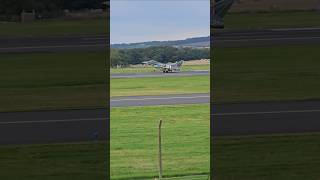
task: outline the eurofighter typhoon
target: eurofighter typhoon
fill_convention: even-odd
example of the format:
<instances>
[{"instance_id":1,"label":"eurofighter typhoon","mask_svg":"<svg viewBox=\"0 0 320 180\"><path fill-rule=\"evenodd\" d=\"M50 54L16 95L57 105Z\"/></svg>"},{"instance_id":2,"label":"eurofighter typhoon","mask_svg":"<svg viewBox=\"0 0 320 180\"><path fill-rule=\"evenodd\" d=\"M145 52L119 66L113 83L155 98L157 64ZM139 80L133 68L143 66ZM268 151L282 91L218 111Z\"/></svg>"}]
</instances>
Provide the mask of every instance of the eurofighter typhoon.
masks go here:
<instances>
[{"instance_id":1,"label":"eurofighter typhoon","mask_svg":"<svg viewBox=\"0 0 320 180\"><path fill-rule=\"evenodd\" d=\"M161 63L157 61L153 60L149 60L151 61L147 61L143 62L143 64L150 65L154 67L155 68L159 69L164 73L175 72L179 72L181 67L183 63L183 61L178 61L174 63L168 62L170 63Z\"/></svg>"}]
</instances>

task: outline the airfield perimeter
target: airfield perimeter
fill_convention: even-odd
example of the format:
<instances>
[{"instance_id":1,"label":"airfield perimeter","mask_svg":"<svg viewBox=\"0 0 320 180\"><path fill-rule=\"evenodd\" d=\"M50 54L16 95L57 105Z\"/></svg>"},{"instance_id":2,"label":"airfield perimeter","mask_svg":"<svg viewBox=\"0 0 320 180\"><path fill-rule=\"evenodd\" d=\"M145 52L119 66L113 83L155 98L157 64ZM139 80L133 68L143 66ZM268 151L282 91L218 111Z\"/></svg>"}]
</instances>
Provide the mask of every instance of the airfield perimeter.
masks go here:
<instances>
[{"instance_id":1,"label":"airfield perimeter","mask_svg":"<svg viewBox=\"0 0 320 180\"><path fill-rule=\"evenodd\" d=\"M24 112L0 113L0 119L3 121L0 124L1 139L0 144L23 143L31 143L66 142L91 140L97 138L102 138L109 133L98 132L99 127L106 123L108 115L96 117L104 110L60 110L62 111ZM294 102L295 106L283 112L275 112L279 110L273 108L255 111L251 114L242 114L240 118L242 119L242 125L251 129L244 128L240 134L251 133L269 133L277 132L281 129L284 133L295 131L296 127L302 127L296 132L313 131L317 126L314 121L319 115L318 111L315 107L304 110L302 109L304 102ZM236 32L218 32L215 42L217 46L248 46L252 45L251 43L270 46L275 43L307 43L320 42L320 29L288 29L248 31ZM64 51L66 48L62 46L67 45L68 50L81 51L81 47L88 49L96 50L96 46L106 47L105 43L106 41L105 37L94 37L90 36L89 40L83 37L54 39L48 38L40 38L38 39L28 38L20 40L13 38L8 38L4 41L0 40L0 52L7 53L13 52ZM235 119L234 115L219 117L225 122L229 122L227 128L225 123L218 124L221 121L215 121L217 130L226 128L225 132L214 130L219 134L233 134L239 131L232 131L239 125ZM288 124L284 123L288 127L282 128L281 124L277 130L272 128L279 126L279 113L287 117L295 116L293 118L301 116L310 117L310 124L306 120ZM264 131L260 132L261 124L251 122L259 116L260 122L264 119L269 119L264 122L271 126L264 126ZM171 100L169 104L179 104L183 103L176 98ZM251 112L249 108L244 108L242 112ZM150 101L143 101L138 104L143 107L144 102L150 103ZM156 73L157 76L167 76L167 74ZM235 105L224 105L221 107L231 107ZM145 76L145 74L135 74L135 76ZM237 126L229 127L233 123L237 124ZM111 77L120 76L112 73ZM43 134L45 135L36 137L36 134ZM157 98L151 104L156 104ZM38 48L39 43L44 46ZM66 112L73 114L66 116ZM231 110L226 113L235 113ZM209 72L199 72L203 74ZM198 73L190 75L200 75ZM257 106L252 103L252 107ZM241 118L249 116L251 118ZM241 107L242 103L237 105ZM251 105L242 105L249 107ZM19 131L13 130L18 128ZM52 118L44 118L44 116ZM243 122L248 120L248 123ZM122 103L129 103L124 101ZM319 105L320 103L314 102ZM200 101L194 98L198 102ZM179 73L173 74L178 75Z\"/></svg>"}]
</instances>

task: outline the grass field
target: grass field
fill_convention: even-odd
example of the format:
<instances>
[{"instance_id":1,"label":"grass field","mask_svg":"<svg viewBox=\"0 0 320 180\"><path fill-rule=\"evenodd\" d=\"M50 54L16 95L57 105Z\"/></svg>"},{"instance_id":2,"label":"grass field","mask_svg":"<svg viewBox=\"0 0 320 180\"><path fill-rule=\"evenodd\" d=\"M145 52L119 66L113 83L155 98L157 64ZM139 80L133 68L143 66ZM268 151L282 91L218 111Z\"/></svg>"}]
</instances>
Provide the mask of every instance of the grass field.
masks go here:
<instances>
[{"instance_id":1,"label":"grass field","mask_svg":"<svg viewBox=\"0 0 320 180\"><path fill-rule=\"evenodd\" d=\"M209 104L201 105L187 105L165 106L132 107L122 108L112 108L111 113L111 176L113 180L124 179L139 179L156 177L158 174L157 157L157 129L160 118L163 119L163 164L165 176L179 176L201 174L208 174L209 170Z\"/></svg>"},{"instance_id":2,"label":"grass field","mask_svg":"<svg viewBox=\"0 0 320 180\"><path fill-rule=\"evenodd\" d=\"M40 21L25 23L12 23L0 22L0 37L4 37L31 36L58 36L65 35L63 36L72 35L88 35L103 34L107 35L109 32L109 24L106 17L106 19L102 19L80 20L54 20Z\"/></svg>"},{"instance_id":3,"label":"grass field","mask_svg":"<svg viewBox=\"0 0 320 180\"><path fill-rule=\"evenodd\" d=\"M24 54L0 54L0 65L1 69L0 76L0 111L40 110L45 109L61 109L70 108L93 107L106 107L105 100L107 97L106 91L107 87L107 73L105 69L105 53L85 53L46 53Z\"/></svg>"},{"instance_id":4,"label":"grass field","mask_svg":"<svg viewBox=\"0 0 320 180\"><path fill-rule=\"evenodd\" d=\"M111 68L111 73L140 73L157 72L161 72L161 71L152 67L131 67L127 68ZM181 67L181 71L186 71L203 70L208 70L210 69L210 65L184 65Z\"/></svg>"},{"instance_id":5,"label":"grass field","mask_svg":"<svg viewBox=\"0 0 320 180\"><path fill-rule=\"evenodd\" d=\"M320 175L320 161L319 157L320 145L320 134L299 134L297 135L292 135L232 137L221 137L212 139L213 146L212 153L212 165L216 179L227 180L246 180L250 179L273 180L302 180L300 179L312 180L317 179ZM82 180L93 179L103 179L107 176L108 160L106 154L106 143L102 142L96 143L61 144L39 145L0 145L0 157L1 175L2 179L18 180L22 179L27 180L56 180L57 178L62 180L77 179ZM138 160L146 157L145 155L131 147L130 152L123 149L113 147L112 153L131 153L135 155L131 159L121 158L117 156L112 157L113 162L118 160L113 158L120 158L118 163L113 163L113 167L118 166L129 167L120 170L130 169L131 171L136 170L136 174L127 174L127 177L139 174L137 169L130 168L135 166L134 162L143 162L152 168L149 173L144 170L148 170L141 167L140 172L143 176L153 177L157 175L156 169L153 169L157 167L153 160L156 159L156 150L151 149L147 150L150 156L143 161ZM206 153L210 152L205 148L192 148L188 145L184 153L188 152L185 156L199 158L196 151ZM132 141L142 146L152 147L157 142L151 137L142 136L143 139L151 139L150 144L142 144L136 141ZM209 164L207 153L205 157L201 157L197 161L203 160L205 172L208 172ZM191 165L190 163L180 163L178 167L177 172ZM202 143L201 147L208 146L203 144L203 141L196 141L197 147ZM177 152L177 144L173 149L169 148L165 151L172 151ZM165 162L165 173L169 174L167 170L170 166ZM121 179L119 175L113 174L113 179ZM112 172L122 174L123 179L127 179L120 171ZM198 156L191 156L189 150L188 149ZM125 137L124 141L128 138L132 139L134 137ZM132 125L134 122L125 122ZM122 120L119 124L126 123ZM186 141L182 140L175 144ZM118 147L122 144L117 142ZM121 135L119 130L118 136ZM174 161L175 159L168 159ZM132 162L133 159L137 160Z\"/></svg>"},{"instance_id":6,"label":"grass field","mask_svg":"<svg viewBox=\"0 0 320 180\"><path fill-rule=\"evenodd\" d=\"M111 97L118 96L125 96L148 95L156 95L175 94L198 93L209 93L210 85L210 76L191 76L187 77L163 77L141 78L135 78L115 79L111 79Z\"/></svg>"},{"instance_id":7,"label":"grass field","mask_svg":"<svg viewBox=\"0 0 320 180\"><path fill-rule=\"evenodd\" d=\"M266 101L293 100L316 99L320 99L320 73L319 69L320 65L320 56L318 46L314 45L307 45L303 46L286 46L264 47L236 48L228 48L224 49L216 48L214 56L215 61L212 72L213 75L211 80L213 85L213 99L215 103L227 102Z\"/></svg>"},{"instance_id":8,"label":"grass field","mask_svg":"<svg viewBox=\"0 0 320 180\"><path fill-rule=\"evenodd\" d=\"M308 180L317 180L320 176L320 158L319 154L320 148L320 134L300 134L298 135L287 135L247 137L221 137L212 139L212 166L215 179L222 180L299 180L303 179Z\"/></svg>"},{"instance_id":9,"label":"grass field","mask_svg":"<svg viewBox=\"0 0 320 180\"><path fill-rule=\"evenodd\" d=\"M1 179L19 180L23 179L26 180L66 180L75 179L79 180L98 179L106 179L108 176L108 169L109 165L107 153L108 153L107 143L103 142L85 142L87 143L67 144L32 145L0 145L0 153Z\"/></svg>"},{"instance_id":10,"label":"grass field","mask_svg":"<svg viewBox=\"0 0 320 180\"><path fill-rule=\"evenodd\" d=\"M225 20L225 25L226 29L252 29L273 28L297 28L316 27L320 27L319 21L320 17L320 11L288 11L286 12L279 12L257 13L230 13L226 15Z\"/></svg>"}]
</instances>

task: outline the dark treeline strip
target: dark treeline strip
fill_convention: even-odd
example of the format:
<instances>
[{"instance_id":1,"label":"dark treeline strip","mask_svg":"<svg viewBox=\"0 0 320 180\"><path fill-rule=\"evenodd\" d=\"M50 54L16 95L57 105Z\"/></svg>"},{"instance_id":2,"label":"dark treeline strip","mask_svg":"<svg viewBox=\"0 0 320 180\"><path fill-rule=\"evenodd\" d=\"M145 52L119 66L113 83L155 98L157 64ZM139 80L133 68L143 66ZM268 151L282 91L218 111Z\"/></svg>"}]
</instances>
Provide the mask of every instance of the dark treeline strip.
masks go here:
<instances>
[{"instance_id":1,"label":"dark treeline strip","mask_svg":"<svg viewBox=\"0 0 320 180\"><path fill-rule=\"evenodd\" d=\"M106 0L0 0L0 14L1 20L6 21L15 21L20 15L23 11L30 12L35 11L35 13L41 15L42 18L49 18L61 16L64 9L72 10L95 9L103 9L104 7L103 2L106 2Z\"/></svg>"},{"instance_id":2,"label":"dark treeline strip","mask_svg":"<svg viewBox=\"0 0 320 180\"><path fill-rule=\"evenodd\" d=\"M162 63L173 62L182 60L186 61L190 60L205 59L210 59L210 49L206 48L199 49L191 48L177 48L169 46L155 46L153 47L144 48L130 49L111 49L111 67L115 67L119 65L123 66L127 66L130 64L139 64L145 61L154 60Z\"/></svg>"}]
</instances>

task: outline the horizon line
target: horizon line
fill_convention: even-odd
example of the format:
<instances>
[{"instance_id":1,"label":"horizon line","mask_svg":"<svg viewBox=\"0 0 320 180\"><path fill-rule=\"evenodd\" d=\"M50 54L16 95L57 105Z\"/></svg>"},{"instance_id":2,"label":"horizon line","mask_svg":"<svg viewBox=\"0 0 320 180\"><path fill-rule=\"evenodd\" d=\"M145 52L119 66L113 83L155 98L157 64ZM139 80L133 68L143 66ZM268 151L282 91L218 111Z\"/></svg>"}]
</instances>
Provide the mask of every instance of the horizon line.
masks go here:
<instances>
[{"instance_id":1,"label":"horizon line","mask_svg":"<svg viewBox=\"0 0 320 180\"><path fill-rule=\"evenodd\" d=\"M182 39L178 39L166 40L154 40L144 41L134 42L130 42L124 43L126 42L122 43L110 43L110 45L114 45L125 44L136 44L140 43L153 42L161 42L170 41L174 41L185 40L195 38L210 37L210 35L203 35L205 36L200 36L190 37Z\"/></svg>"}]
</instances>

